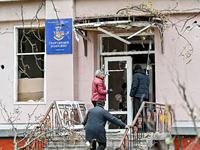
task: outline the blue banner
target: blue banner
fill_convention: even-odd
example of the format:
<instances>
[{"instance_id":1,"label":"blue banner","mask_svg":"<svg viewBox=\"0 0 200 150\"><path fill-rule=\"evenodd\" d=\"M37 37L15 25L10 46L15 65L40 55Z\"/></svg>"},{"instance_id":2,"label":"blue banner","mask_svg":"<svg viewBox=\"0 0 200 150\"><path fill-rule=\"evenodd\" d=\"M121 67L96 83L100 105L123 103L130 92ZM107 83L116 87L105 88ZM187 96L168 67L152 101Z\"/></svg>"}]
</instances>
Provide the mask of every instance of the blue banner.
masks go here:
<instances>
[{"instance_id":1,"label":"blue banner","mask_svg":"<svg viewBox=\"0 0 200 150\"><path fill-rule=\"evenodd\" d=\"M72 18L68 18L64 19L46 19L45 24L45 29L46 47L46 53L49 54L67 53L72 53Z\"/></svg>"}]
</instances>

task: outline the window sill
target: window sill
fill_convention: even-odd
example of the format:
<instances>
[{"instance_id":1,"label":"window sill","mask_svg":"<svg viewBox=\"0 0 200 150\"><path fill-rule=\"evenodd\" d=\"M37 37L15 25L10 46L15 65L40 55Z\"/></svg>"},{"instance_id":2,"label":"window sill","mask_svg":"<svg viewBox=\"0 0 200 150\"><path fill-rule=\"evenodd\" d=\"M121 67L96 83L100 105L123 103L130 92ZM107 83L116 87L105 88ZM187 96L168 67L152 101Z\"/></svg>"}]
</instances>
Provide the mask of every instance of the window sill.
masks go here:
<instances>
[{"instance_id":1,"label":"window sill","mask_svg":"<svg viewBox=\"0 0 200 150\"><path fill-rule=\"evenodd\" d=\"M32 101L34 102L14 102L14 105L45 105L47 103L45 102L38 102Z\"/></svg>"}]
</instances>

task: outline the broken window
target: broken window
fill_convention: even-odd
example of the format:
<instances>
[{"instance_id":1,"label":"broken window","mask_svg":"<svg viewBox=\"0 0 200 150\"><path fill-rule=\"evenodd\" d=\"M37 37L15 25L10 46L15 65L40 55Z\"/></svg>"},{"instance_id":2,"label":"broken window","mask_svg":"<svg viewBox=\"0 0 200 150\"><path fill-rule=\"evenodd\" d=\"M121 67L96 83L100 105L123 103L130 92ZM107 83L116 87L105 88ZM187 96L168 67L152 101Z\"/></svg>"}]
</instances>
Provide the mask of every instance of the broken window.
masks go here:
<instances>
[{"instance_id":1,"label":"broken window","mask_svg":"<svg viewBox=\"0 0 200 150\"><path fill-rule=\"evenodd\" d=\"M149 47L149 41L151 40L153 43L154 39L154 35L137 35L139 36L135 36L129 39L126 38L129 36L119 36L122 38L130 42L131 42L131 44L127 44L113 37L102 37L102 46L103 44L102 50L103 54L105 52L131 52L144 51L148 51ZM152 50L154 50L154 44L151 45L153 45Z\"/></svg>"},{"instance_id":2,"label":"broken window","mask_svg":"<svg viewBox=\"0 0 200 150\"><path fill-rule=\"evenodd\" d=\"M19 102L29 102L33 101L42 102L44 101L44 81L45 49L45 45L44 41L45 37L45 29L43 28L17 28L17 41L18 39L17 46L17 53L18 75L17 73L18 79L18 86L17 91L18 95L17 100Z\"/></svg>"}]
</instances>

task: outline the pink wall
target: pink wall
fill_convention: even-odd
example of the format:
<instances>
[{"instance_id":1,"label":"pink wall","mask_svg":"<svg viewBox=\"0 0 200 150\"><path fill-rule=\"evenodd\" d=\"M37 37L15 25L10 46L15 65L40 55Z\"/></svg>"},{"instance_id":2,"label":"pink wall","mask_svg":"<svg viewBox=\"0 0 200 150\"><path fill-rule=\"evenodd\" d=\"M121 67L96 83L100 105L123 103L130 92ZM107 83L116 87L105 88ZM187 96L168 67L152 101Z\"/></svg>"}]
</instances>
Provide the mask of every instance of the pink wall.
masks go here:
<instances>
[{"instance_id":1,"label":"pink wall","mask_svg":"<svg viewBox=\"0 0 200 150\"><path fill-rule=\"evenodd\" d=\"M1 3L0 8L0 13L2 14L0 17L0 23L1 27L0 32L0 38L1 48L0 57L5 57L1 59L1 64L5 65L5 69L0 72L0 75L2 80L1 85L4 85L3 91L5 88L5 92L2 92L0 98L3 102L6 107L8 112L12 112L14 108L20 107L20 111L22 111L19 122L27 122L28 118L28 114L33 112L37 105L31 104L17 105L19 104L13 104L14 100L13 92L15 87L14 86L14 37L14 25L22 25L21 16L21 6L20 2L8 2L6 3ZM39 105L32 119L34 121L34 116L38 116L42 114L45 114L51 103L55 100L74 100L74 58L73 54L52 54L47 55L46 60L46 86L45 84L46 92L46 104ZM73 1L71 0L67 1L63 0L54 1L59 18L73 18ZM31 25L30 21L34 18L40 3L40 1L36 2L23 2L23 9L25 24ZM44 5L38 15L41 22L43 18L51 19L57 17L55 12L51 1L46 1ZM4 122L4 120L0 118L0 123ZM9 33L1 34L5 31ZM12 13L10 13L11 7L12 9ZM3 22L1 21L11 21L9 22ZM15 23L14 20L19 20ZM44 22L41 23L44 24Z\"/></svg>"},{"instance_id":2,"label":"pink wall","mask_svg":"<svg viewBox=\"0 0 200 150\"><path fill-rule=\"evenodd\" d=\"M80 91L78 93L78 100L84 100L86 103L88 108L94 107L93 106L91 102L91 87L92 81L94 77L94 73L97 68L97 36L96 32L88 32L88 37L91 41L92 42L87 42L88 46L87 51L87 57L84 56L84 49L82 37L79 36L80 40L79 44L78 42L79 47L78 52L78 89L76 90Z\"/></svg>"},{"instance_id":3,"label":"pink wall","mask_svg":"<svg viewBox=\"0 0 200 150\"><path fill-rule=\"evenodd\" d=\"M164 32L164 47L165 53L161 54L159 34L157 30L155 31L156 43L155 59L156 79L156 98L157 102L175 104L177 119L182 120L190 119L184 109L185 104L177 89L176 84L173 83L173 79L176 82L178 78L182 84L184 83L189 100L192 105L197 107L198 105L200 82L199 76L200 72L198 68L200 66L199 55L199 41L200 35L199 28L195 27L193 30L184 32L193 47L193 52L191 57L192 61L187 64L188 60L178 55L183 50L186 43L183 38L179 38L175 29L170 26L170 28ZM36 115L44 114L53 100L84 100L89 108L93 107L90 101L91 93L91 84L94 77L94 73L97 68L97 32L88 32L88 36L92 42L88 42L88 56L84 57L84 48L81 36L79 44L73 37L73 54L61 54L47 55L46 60L46 99L47 103L39 106L35 114ZM20 2L7 2L0 5L0 42L1 46L0 55L0 65L5 65L5 69L0 70L1 84L1 90L0 97L8 109L9 112L12 112L14 107L21 107L22 114L20 122L27 122L27 114L32 112L37 105L14 105L13 102L14 97L13 93L14 89L14 43L14 25L22 25L21 18L21 11ZM105 0L101 1L97 0L60 0L58 1L54 1L59 18L70 18L88 16L116 14L115 13L120 9L129 5L138 5L142 3L141 1L122 0L117 1L111 0ZM171 2L152 0L153 6L155 8L173 8L178 3L177 9L181 10L184 9L197 8L200 4L198 1L190 0L182 1L169 1ZM24 4L24 17L26 21L30 21L34 16L40 3L39 1L30 2L26 1ZM51 1L46 1L45 5L38 14L38 17L44 21L45 18L50 19L57 17L52 4ZM200 19L198 15L198 17L187 22L186 26L191 25L192 27L192 22ZM176 15L182 19L192 14L186 15ZM178 20L171 16L172 21L177 22ZM143 1L148 5L148 0ZM183 26L183 21L178 24ZM0 119L0 123L4 122L4 120Z\"/></svg>"},{"instance_id":4,"label":"pink wall","mask_svg":"<svg viewBox=\"0 0 200 150\"><path fill-rule=\"evenodd\" d=\"M11 1L9 2L1 2L0 5L0 21L16 21L21 20L21 3L20 1L16 2ZM23 1L23 9L24 15L23 13L24 20L31 20L35 15L38 9L38 7L40 3L40 1ZM38 18L43 19L45 19L45 7L42 7L42 8L37 15L38 15Z\"/></svg>"},{"instance_id":5,"label":"pink wall","mask_svg":"<svg viewBox=\"0 0 200 150\"><path fill-rule=\"evenodd\" d=\"M0 34L0 41L1 45L0 52L0 66L3 65L4 67L4 69L0 68L0 77L1 84L0 89L1 93L0 96L0 100L4 101L5 105L9 106L9 105L13 103L14 96L13 95L13 85L14 81L13 80L14 76L13 72L14 68L14 53L13 48L14 50L14 44L11 44L14 39L13 32L14 34L13 23L15 22L11 22L7 23L1 23ZM13 107L14 106L11 106L11 110ZM2 36L1 34L2 32Z\"/></svg>"},{"instance_id":6,"label":"pink wall","mask_svg":"<svg viewBox=\"0 0 200 150\"><path fill-rule=\"evenodd\" d=\"M167 102L171 104L175 104L176 109L176 118L179 120L184 120L191 119L187 113L188 109L186 109L186 104L183 99L181 94L179 94L178 81L185 86L186 90L186 94L189 102L191 106L195 108L195 112L197 112L200 94L200 80L199 78L200 70L198 69L200 64L199 57L200 53L199 52L199 48L200 28L196 26L190 31L185 31L185 28L181 32L181 28L184 22L181 22L177 24L179 27L178 29L181 34L186 37L191 44L193 48L192 54L190 58L186 58L185 56L180 56L181 51L187 52L185 50L190 51L191 48L185 40L181 37L179 37L175 29L176 28L170 28L164 32L164 47L165 53L162 55L159 42L160 42L158 38L156 40L156 52L155 56L156 68L156 96L157 102L161 102L165 103ZM199 15L198 17L187 22L186 27L189 26L193 27L192 23L200 19ZM185 15L175 15L180 19L185 19ZM176 23L177 21L173 16L169 19ZM188 62L191 58L191 62L189 64ZM183 49L186 45L186 50Z\"/></svg>"},{"instance_id":7,"label":"pink wall","mask_svg":"<svg viewBox=\"0 0 200 150\"><path fill-rule=\"evenodd\" d=\"M74 75L73 53L71 54L48 54L46 58L46 65L47 63L46 70L46 77L47 97L47 102L50 103L54 100L73 100L74 98L74 79L73 75ZM54 1L54 4L56 8L58 14L57 14L59 18L73 18L73 10L72 8L73 4L73 0L69 1L61 0L59 1ZM46 18L48 19L57 18L56 13L54 9L51 1L46 1ZM75 51L75 49L72 50Z\"/></svg>"},{"instance_id":8,"label":"pink wall","mask_svg":"<svg viewBox=\"0 0 200 150\"><path fill-rule=\"evenodd\" d=\"M105 15L112 15L117 13L117 11L123 8L131 7L132 6L136 6L142 4L147 4L149 7L149 0L124 0L76 0L75 3L76 17L83 17ZM197 12L199 11L192 8L197 8L199 7L196 7L200 5L198 1L196 0L171 0L151 0L153 8L159 10L166 10L175 8L181 12L183 11L181 10L185 10L194 9L189 11ZM132 14L136 15L143 14L139 11L134 11L134 13ZM124 12L125 11L121 11L123 15Z\"/></svg>"}]
</instances>

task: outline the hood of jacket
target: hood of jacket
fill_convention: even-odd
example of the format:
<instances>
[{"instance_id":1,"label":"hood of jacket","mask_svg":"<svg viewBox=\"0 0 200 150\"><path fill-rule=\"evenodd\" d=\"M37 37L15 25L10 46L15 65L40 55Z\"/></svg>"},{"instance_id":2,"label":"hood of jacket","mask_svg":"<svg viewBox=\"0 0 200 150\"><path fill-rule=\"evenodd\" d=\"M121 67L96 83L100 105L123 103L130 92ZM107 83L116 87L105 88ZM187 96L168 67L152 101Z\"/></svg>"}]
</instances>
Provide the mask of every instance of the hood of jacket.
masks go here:
<instances>
[{"instance_id":1,"label":"hood of jacket","mask_svg":"<svg viewBox=\"0 0 200 150\"><path fill-rule=\"evenodd\" d=\"M138 69L134 72L137 73L146 74L146 72L142 69Z\"/></svg>"}]
</instances>

